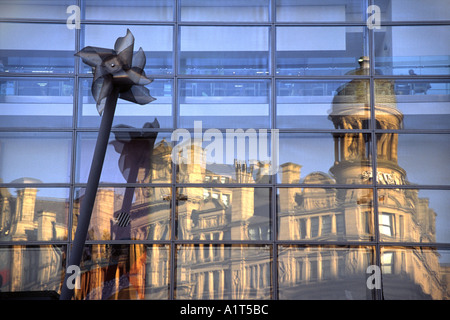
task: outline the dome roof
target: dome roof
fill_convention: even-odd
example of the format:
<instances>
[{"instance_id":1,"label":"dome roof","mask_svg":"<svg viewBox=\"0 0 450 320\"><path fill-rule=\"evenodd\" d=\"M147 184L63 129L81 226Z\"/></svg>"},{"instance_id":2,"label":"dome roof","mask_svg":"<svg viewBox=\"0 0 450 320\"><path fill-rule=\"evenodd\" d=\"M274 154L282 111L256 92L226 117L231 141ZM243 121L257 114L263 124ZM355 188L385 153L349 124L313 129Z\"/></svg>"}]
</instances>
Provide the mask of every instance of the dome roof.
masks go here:
<instances>
[{"instance_id":1,"label":"dome roof","mask_svg":"<svg viewBox=\"0 0 450 320\"><path fill-rule=\"evenodd\" d=\"M22 184L35 184L42 183L42 181L38 179L29 177L24 177L22 178L16 179L13 181L11 181L11 183Z\"/></svg>"}]
</instances>

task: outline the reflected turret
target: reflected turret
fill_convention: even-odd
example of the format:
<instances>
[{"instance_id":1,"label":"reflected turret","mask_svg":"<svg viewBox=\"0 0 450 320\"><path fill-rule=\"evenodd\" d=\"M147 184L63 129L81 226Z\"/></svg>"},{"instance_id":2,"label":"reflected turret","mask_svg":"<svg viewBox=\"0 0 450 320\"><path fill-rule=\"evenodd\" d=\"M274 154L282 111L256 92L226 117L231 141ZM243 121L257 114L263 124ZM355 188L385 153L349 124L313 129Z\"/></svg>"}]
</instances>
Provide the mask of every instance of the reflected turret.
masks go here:
<instances>
[{"instance_id":1,"label":"reflected turret","mask_svg":"<svg viewBox=\"0 0 450 320\"><path fill-rule=\"evenodd\" d=\"M373 177L372 170L372 152L374 147L371 133L365 133L361 131L375 127L382 130L394 130L401 129L403 124L403 115L397 108L393 82L389 80L376 80L375 87L376 103L374 109L377 118L372 123L369 82L364 80L353 80L337 89L333 102L332 111L329 116L336 129L351 130L361 130L360 132L350 133L334 133L335 147L335 162L330 171L336 178L337 183L349 184L359 184L370 183ZM398 164L398 135L389 132L376 134L377 181L382 184L406 184L406 173ZM351 74L364 74L367 67L367 61L363 59L360 68Z\"/></svg>"}]
</instances>

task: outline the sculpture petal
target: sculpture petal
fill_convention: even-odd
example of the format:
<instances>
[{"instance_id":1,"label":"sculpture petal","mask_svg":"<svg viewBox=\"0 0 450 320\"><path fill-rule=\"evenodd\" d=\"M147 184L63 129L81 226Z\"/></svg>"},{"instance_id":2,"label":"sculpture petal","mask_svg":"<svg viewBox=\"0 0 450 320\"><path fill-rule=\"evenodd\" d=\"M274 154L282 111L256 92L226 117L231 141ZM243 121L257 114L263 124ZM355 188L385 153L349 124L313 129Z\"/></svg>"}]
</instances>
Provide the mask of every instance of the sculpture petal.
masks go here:
<instances>
[{"instance_id":1,"label":"sculpture petal","mask_svg":"<svg viewBox=\"0 0 450 320\"><path fill-rule=\"evenodd\" d=\"M106 98L103 99L98 102L97 101L96 107L99 114L100 115L102 115L103 112L106 104Z\"/></svg>"},{"instance_id":2,"label":"sculpture petal","mask_svg":"<svg viewBox=\"0 0 450 320\"><path fill-rule=\"evenodd\" d=\"M93 82L98 81L96 80L108 74L107 70L101 66L97 66L99 67L93 67L93 73L94 75Z\"/></svg>"},{"instance_id":3,"label":"sculpture petal","mask_svg":"<svg viewBox=\"0 0 450 320\"><path fill-rule=\"evenodd\" d=\"M105 105L106 99L113 89L113 85L112 80L110 76L104 76L106 77L101 77L94 81L92 85L92 94L97 103L96 107L100 115L102 115Z\"/></svg>"},{"instance_id":4,"label":"sculpture petal","mask_svg":"<svg viewBox=\"0 0 450 320\"><path fill-rule=\"evenodd\" d=\"M120 93L120 98L125 100L143 105L151 102L157 99L153 97L150 94L150 93L149 89L143 86L133 85L128 91Z\"/></svg>"},{"instance_id":5,"label":"sculpture petal","mask_svg":"<svg viewBox=\"0 0 450 320\"><path fill-rule=\"evenodd\" d=\"M139 68L143 70L145 66L146 62L146 57L144 52L142 48L140 47L138 51L134 54L132 62L132 67L136 67Z\"/></svg>"},{"instance_id":6,"label":"sculpture petal","mask_svg":"<svg viewBox=\"0 0 450 320\"><path fill-rule=\"evenodd\" d=\"M132 82L137 85L145 85L150 84L153 80L150 79L146 77L145 72L141 69L137 67L132 67L132 68L126 71L125 71Z\"/></svg>"},{"instance_id":7,"label":"sculpture petal","mask_svg":"<svg viewBox=\"0 0 450 320\"><path fill-rule=\"evenodd\" d=\"M87 46L75 54L75 56L79 56L85 64L90 65L88 66L94 67L100 65L104 59L112 55L115 55L115 51L111 49L97 47Z\"/></svg>"},{"instance_id":8,"label":"sculpture petal","mask_svg":"<svg viewBox=\"0 0 450 320\"><path fill-rule=\"evenodd\" d=\"M130 31L131 30L127 29L127 33L125 37L120 37L116 40L114 48L119 58L125 66L131 67L132 63L134 44L134 37Z\"/></svg>"}]
</instances>

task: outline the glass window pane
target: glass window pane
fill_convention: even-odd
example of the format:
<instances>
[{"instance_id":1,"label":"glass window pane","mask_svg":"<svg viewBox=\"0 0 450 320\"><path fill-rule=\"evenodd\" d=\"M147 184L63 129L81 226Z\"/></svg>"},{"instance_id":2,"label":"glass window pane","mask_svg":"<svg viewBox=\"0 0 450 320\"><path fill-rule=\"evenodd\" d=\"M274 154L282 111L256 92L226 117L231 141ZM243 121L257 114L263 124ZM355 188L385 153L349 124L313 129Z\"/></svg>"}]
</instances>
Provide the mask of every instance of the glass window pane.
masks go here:
<instances>
[{"instance_id":1,"label":"glass window pane","mask_svg":"<svg viewBox=\"0 0 450 320\"><path fill-rule=\"evenodd\" d=\"M51 246L20 246L0 247L0 273L1 277L0 288L1 294L5 294L5 297L16 295L10 293L17 293L16 297L30 299L41 297L45 297L51 299L58 299L62 282L64 278L66 247L62 246L53 245Z\"/></svg>"},{"instance_id":2,"label":"glass window pane","mask_svg":"<svg viewBox=\"0 0 450 320\"><path fill-rule=\"evenodd\" d=\"M176 282L175 295L176 299L199 300L203 299L210 300L262 300L271 299L271 278L272 258L270 246L229 245L179 245L177 249Z\"/></svg>"},{"instance_id":3,"label":"glass window pane","mask_svg":"<svg viewBox=\"0 0 450 320\"><path fill-rule=\"evenodd\" d=\"M368 74L368 69L365 69L365 64L359 64L359 59L364 56L367 56L367 46L365 38L366 28L360 27L292 27L278 27L276 31L276 70L278 75L293 75L297 76L320 75Z\"/></svg>"},{"instance_id":4,"label":"glass window pane","mask_svg":"<svg viewBox=\"0 0 450 320\"><path fill-rule=\"evenodd\" d=\"M446 250L437 250L434 248L419 247L415 248L397 247L381 247L381 254L383 290L384 299L389 300L446 300L450 295L450 288L448 285L448 271L450 260L450 251Z\"/></svg>"},{"instance_id":5,"label":"glass window pane","mask_svg":"<svg viewBox=\"0 0 450 320\"><path fill-rule=\"evenodd\" d=\"M66 24L48 24L16 23L0 23L0 72L49 74L74 73L75 31L67 28Z\"/></svg>"},{"instance_id":6,"label":"glass window pane","mask_svg":"<svg viewBox=\"0 0 450 320\"><path fill-rule=\"evenodd\" d=\"M146 105L141 105L121 99L118 100L113 121L113 126L122 125L131 126L137 128L143 128L147 122L153 122L156 118L160 128L173 128L172 105L172 80L155 80L145 87L150 90L150 95L157 99ZM78 125L81 127L90 127L99 128L101 119L96 107L96 102L93 97L91 90L92 82L92 78L80 80L79 118Z\"/></svg>"},{"instance_id":7,"label":"glass window pane","mask_svg":"<svg viewBox=\"0 0 450 320\"><path fill-rule=\"evenodd\" d=\"M171 183L171 155L172 149L170 145L170 136L166 133L142 130L133 132L127 131L113 131L110 136L110 140L107 149L100 179L100 183L139 183L143 184L156 183ZM77 153L77 171L76 182L86 183L88 178L97 137L97 133L89 133L79 133Z\"/></svg>"},{"instance_id":8,"label":"glass window pane","mask_svg":"<svg viewBox=\"0 0 450 320\"><path fill-rule=\"evenodd\" d=\"M0 188L0 241L41 241L66 240L68 233L68 227L69 189L48 188L25 186L18 188Z\"/></svg>"},{"instance_id":9,"label":"glass window pane","mask_svg":"<svg viewBox=\"0 0 450 320\"><path fill-rule=\"evenodd\" d=\"M369 85L368 81L361 80L343 81L312 81L290 80L277 81L277 128L298 128L351 129L365 129L369 128L370 122L370 112Z\"/></svg>"},{"instance_id":10,"label":"glass window pane","mask_svg":"<svg viewBox=\"0 0 450 320\"><path fill-rule=\"evenodd\" d=\"M43 132L2 132L0 135L0 180L4 183L66 183L70 181L70 171L72 142L71 133L63 133L55 132L51 133Z\"/></svg>"},{"instance_id":11,"label":"glass window pane","mask_svg":"<svg viewBox=\"0 0 450 320\"><path fill-rule=\"evenodd\" d=\"M382 21L431 21L436 20L440 21L445 20L450 20L450 3L446 0L427 0L426 2L421 0L375 0L374 3L380 8Z\"/></svg>"},{"instance_id":12,"label":"glass window pane","mask_svg":"<svg viewBox=\"0 0 450 320\"><path fill-rule=\"evenodd\" d=\"M72 127L73 103L73 79L27 78L2 78L0 80L0 127Z\"/></svg>"},{"instance_id":13,"label":"glass window pane","mask_svg":"<svg viewBox=\"0 0 450 320\"><path fill-rule=\"evenodd\" d=\"M180 30L180 68L179 72L182 74L203 75L265 75L269 73L269 29L266 27L214 26L183 26Z\"/></svg>"},{"instance_id":14,"label":"glass window pane","mask_svg":"<svg viewBox=\"0 0 450 320\"><path fill-rule=\"evenodd\" d=\"M279 246L278 251L278 298L284 300L318 300L322 299L333 300L358 300L373 299L371 290L368 289L366 284L368 276L366 272L368 266L374 264L375 260L374 248L370 247L313 247Z\"/></svg>"},{"instance_id":15,"label":"glass window pane","mask_svg":"<svg viewBox=\"0 0 450 320\"><path fill-rule=\"evenodd\" d=\"M111 188L102 187L98 189L92 215L87 240L166 240L170 239L170 207L171 187L153 188L149 187L145 188L138 187L118 188ZM73 237L75 234L78 218L86 190L83 188L76 191L75 197L74 210Z\"/></svg>"},{"instance_id":16,"label":"glass window pane","mask_svg":"<svg viewBox=\"0 0 450 320\"><path fill-rule=\"evenodd\" d=\"M407 182L415 184L421 184L448 185L450 182L450 170L448 164L450 160L450 136L446 134L391 134L395 146L398 139L398 165L406 172ZM386 163L386 173L391 173ZM388 184L398 184L394 178L394 182L388 182ZM385 180L380 180L379 184L386 184ZM379 168L383 164L378 161ZM400 170L396 169L394 174Z\"/></svg>"},{"instance_id":17,"label":"glass window pane","mask_svg":"<svg viewBox=\"0 0 450 320\"><path fill-rule=\"evenodd\" d=\"M380 235L383 237L392 237L393 235L393 231L392 214L382 212L384 213L379 214L379 225ZM383 210L383 207L379 209Z\"/></svg>"},{"instance_id":18,"label":"glass window pane","mask_svg":"<svg viewBox=\"0 0 450 320\"><path fill-rule=\"evenodd\" d=\"M384 241L394 242L392 241L431 243L450 243L450 214L450 190L402 189L378 189L378 209L380 213L379 219L381 239Z\"/></svg>"},{"instance_id":19,"label":"glass window pane","mask_svg":"<svg viewBox=\"0 0 450 320\"><path fill-rule=\"evenodd\" d=\"M269 188L242 188L204 187L202 188L183 188L178 190L177 199L178 239L187 240L203 240L207 241L216 240L270 240L271 236L271 193Z\"/></svg>"},{"instance_id":20,"label":"glass window pane","mask_svg":"<svg viewBox=\"0 0 450 320\"><path fill-rule=\"evenodd\" d=\"M376 135L377 139L377 167L376 182L380 185L402 185L413 184L444 185L449 183L450 175L447 164L450 154L449 136L445 134L405 134L384 133ZM366 181L372 181L373 177L371 169L367 169L362 172L362 179Z\"/></svg>"},{"instance_id":21,"label":"glass window pane","mask_svg":"<svg viewBox=\"0 0 450 320\"><path fill-rule=\"evenodd\" d=\"M279 171L279 156L278 137L277 133L270 134L264 128L258 131L253 129L243 130L235 130L229 129L224 133L216 129L206 130L200 139L201 131L190 133L184 129L178 129L172 139L177 142L173 152L173 160L177 165L177 182L184 183L198 183L225 184L234 183L255 184L270 183L273 175Z\"/></svg>"},{"instance_id":22,"label":"glass window pane","mask_svg":"<svg viewBox=\"0 0 450 320\"><path fill-rule=\"evenodd\" d=\"M280 168L278 172L278 182L285 184L296 184L300 183L313 184L366 184L370 182L364 178L363 172L372 169L371 151L371 141L370 134L360 133L331 134L321 133L282 133L280 136L279 148L280 158Z\"/></svg>"},{"instance_id":23,"label":"glass window pane","mask_svg":"<svg viewBox=\"0 0 450 320\"><path fill-rule=\"evenodd\" d=\"M156 74L161 75L167 75L172 74L173 40L173 26L141 26L133 25L129 26L123 25L83 25L81 31L81 48L88 46L92 46L113 49L116 41L118 37L122 37L126 35L128 29L131 31L135 39L134 48L135 53L141 47L145 50L146 64L144 70L148 76ZM82 63L80 58L81 71L84 73L92 73L92 68L86 64Z\"/></svg>"},{"instance_id":24,"label":"glass window pane","mask_svg":"<svg viewBox=\"0 0 450 320\"><path fill-rule=\"evenodd\" d=\"M181 80L179 86L180 90L179 105L179 126L186 128L194 128L194 121L201 121L203 128L270 128L270 82L261 80L243 80L239 81L233 80Z\"/></svg>"},{"instance_id":25,"label":"glass window pane","mask_svg":"<svg viewBox=\"0 0 450 320\"><path fill-rule=\"evenodd\" d=\"M390 104L395 108L390 108L390 113L402 120L399 127L395 126L386 126L382 129L450 129L450 83L446 81L410 79L412 80L395 80L394 88L395 90L395 97L391 97L391 93L387 93L380 90L375 90L375 98L377 122L382 126L383 120L387 114L385 106L387 97L390 99L395 98L395 104ZM376 87L381 89L382 85L378 85L379 81L385 80L375 80Z\"/></svg>"},{"instance_id":26,"label":"glass window pane","mask_svg":"<svg viewBox=\"0 0 450 320\"><path fill-rule=\"evenodd\" d=\"M75 300L140 300L144 299L153 300L164 300L169 298L169 274L170 252L169 246L165 245L125 244L113 244L99 245L94 244L85 246L84 250L83 259L81 263L80 289L75 289L74 296Z\"/></svg>"},{"instance_id":27,"label":"glass window pane","mask_svg":"<svg viewBox=\"0 0 450 320\"><path fill-rule=\"evenodd\" d=\"M10 19L14 18L21 19L62 19L66 20L69 16L66 12L68 6L77 4L77 0L61 0L57 1L37 0L32 1L26 0L16 0L12 1L0 1L0 18L5 18Z\"/></svg>"},{"instance_id":28,"label":"glass window pane","mask_svg":"<svg viewBox=\"0 0 450 320\"><path fill-rule=\"evenodd\" d=\"M373 195L371 189L346 189L324 188L279 188L277 209L279 240L329 241L367 241L374 240L373 219Z\"/></svg>"},{"instance_id":29,"label":"glass window pane","mask_svg":"<svg viewBox=\"0 0 450 320\"><path fill-rule=\"evenodd\" d=\"M243 22L261 22L269 20L269 0L249 0L245 1L233 0L220 1L198 0L181 0L180 4L181 20L186 21L198 21Z\"/></svg>"},{"instance_id":30,"label":"glass window pane","mask_svg":"<svg viewBox=\"0 0 450 320\"><path fill-rule=\"evenodd\" d=\"M135 21L173 21L173 1L161 0L154 0L150 1L144 0L130 0L126 1L118 0L110 0L106 3L102 1L93 1L86 1L85 8L85 15L87 20L113 20L118 21L122 20Z\"/></svg>"},{"instance_id":31,"label":"glass window pane","mask_svg":"<svg viewBox=\"0 0 450 320\"><path fill-rule=\"evenodd\" d=\"M100 187L97 191L97 193L90 223L87 240L170 240L170 209L171 187L153 188L130 187L128 188L112 188ZM76 228L81 206L87 189L81 188L76 191L75 196L74 210L73 235L75 235Z\"/></svg>"},{"instance_id":32,"label":"glass window pane","mask_svg":"<svg viewBox=\"0 0 450 320\"><path fill-rule=\"evenodd\" d=\"M353 0L323 0L319 2L312 0L276 0L276 6L277 22L331 22L362 21L365 15L366 8L365 1Z\"/></svg>"},{"instance_id":33,"label":"glass window pane","mask_svg":"<svg viewBox=\"0 0 450 320\"><path fill-rule=\"evenodd\" d=\"M375 29L375 68L379 73L389 75L450 75L450 42L446 40L450 37L450 26L400 26L386 27L382 26L381 29Z\"/></svg>"}]
</instances>

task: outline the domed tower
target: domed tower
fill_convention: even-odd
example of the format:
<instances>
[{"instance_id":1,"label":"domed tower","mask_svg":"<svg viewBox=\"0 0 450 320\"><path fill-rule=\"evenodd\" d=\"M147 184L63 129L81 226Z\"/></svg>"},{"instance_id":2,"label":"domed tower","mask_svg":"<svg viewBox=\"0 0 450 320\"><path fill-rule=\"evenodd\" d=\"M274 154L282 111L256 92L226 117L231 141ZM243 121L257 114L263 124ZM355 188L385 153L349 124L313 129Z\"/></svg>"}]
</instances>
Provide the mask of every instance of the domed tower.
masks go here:
<instances>
[{"instance_id":1,"label":"domed tower","mask_svg":"<svg viewBox=\"0 0 450 320\"><path fill-rule=\"evenodd\" d=\"M351 133L334 133L335 147L335 164L330 170L335 177L337 183L348 184L359 184L370 183L373 178L372 169L372 134L360 132ZM336 129L362 130L371 128L371 115L369 82L365 80L353 80L339 87L333 101L332 111L329 116ZM398 144L398 138L396 134L390 133L380 133L376 135L377 156L377 181L382 184L405 184L406 178L406 173L398 164L397 152ZM403 115L397 108L393 82L389 80L376 80L375 84L376 104L375 102L376 129L387 130L402 129ZM360 68L351 72L351 74L362 75L368 74L368 62L366 57L361 57L360 62Z\"/></svg>"}]
</instances>

